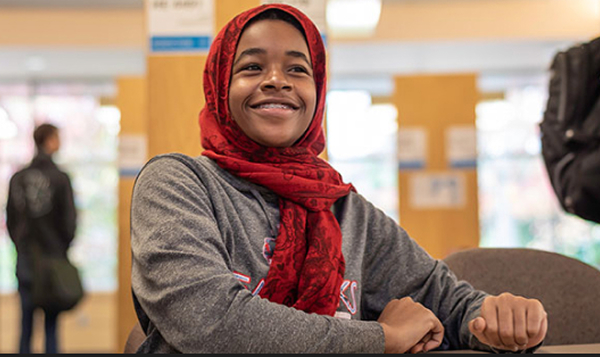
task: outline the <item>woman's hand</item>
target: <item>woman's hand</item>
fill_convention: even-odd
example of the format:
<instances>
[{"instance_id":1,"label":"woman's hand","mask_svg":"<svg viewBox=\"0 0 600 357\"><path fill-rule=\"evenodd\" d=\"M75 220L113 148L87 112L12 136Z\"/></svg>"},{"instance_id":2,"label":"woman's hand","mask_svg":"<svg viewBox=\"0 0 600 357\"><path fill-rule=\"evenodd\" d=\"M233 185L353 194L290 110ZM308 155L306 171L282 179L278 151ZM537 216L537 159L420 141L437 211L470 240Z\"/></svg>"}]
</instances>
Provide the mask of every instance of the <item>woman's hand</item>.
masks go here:
<instances>
[{"instance_id":1,"label":"woman's hand","mask_svg":"<svg viewBox=\"0 0 600 357\"><path fill-rule=\"evenodd\" d=\"M432 350L440 345L443 339L444 333L444 327L437 317L428 309L419 303L415 302L409 297L393 300L386 305L379 318L378 322L382 325L385 337L385 353L406 353L404 352L417 353Z\"/></svg>"},{"instance_id":2,"label":"woman's hand","mask_svg":"<svg viewBox=\"0 0 600 357\"><path fill-rule=\"evenodd\" d=\"M484 301L481 308L481 315L469 322L469 328L471 332L480 342L501 350L516 351L534 347L543 341L547 331L547 315L540 301L535 299L529 299L507 293L503 293L497 296L488 296Z\"/></svg>"}]
</instances>

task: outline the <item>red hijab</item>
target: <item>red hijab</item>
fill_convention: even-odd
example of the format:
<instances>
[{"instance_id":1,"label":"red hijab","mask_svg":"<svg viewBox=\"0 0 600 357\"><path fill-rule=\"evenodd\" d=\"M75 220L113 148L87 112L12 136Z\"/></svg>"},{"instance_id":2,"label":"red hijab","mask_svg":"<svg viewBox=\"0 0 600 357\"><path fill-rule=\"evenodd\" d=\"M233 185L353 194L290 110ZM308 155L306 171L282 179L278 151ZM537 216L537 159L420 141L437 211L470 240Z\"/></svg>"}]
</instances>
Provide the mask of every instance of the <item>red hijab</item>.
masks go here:
<instances>
[{"instance_id":1,"label":"red hijab","mask_svg":"<svg viewBox=\"0 0 600 357\"><path fill-rule=\"evenodd\" d=\"M333 203L354 189L351 184L344 184L340 174L317 155L324 149L325 141L322 125L325 105L326 81L326 69L325 50L319 31L307 16L293 7L279 4L272 4L257 7L242 13L229 22L216 37L209 52L204 74L204 88L206 103L200 114L201 142L205 150L202 154L212 159L222 168L237 176L270 189L279 196L280 224L276 245L265 284L259 294L263 298L304 311L333 316L339 305L340 289L344 277L345 263L341 250L342 238L340 227L330 209ZM288 13L298 20L303 27L310 53L317 96L317 105L312 122L302 137L290 147L284 148L265 147L247 137L230 115L228 104L229 83L237 44L245 25L253 18L268 9L278 9Z\"/></svg>"}]
</instances>

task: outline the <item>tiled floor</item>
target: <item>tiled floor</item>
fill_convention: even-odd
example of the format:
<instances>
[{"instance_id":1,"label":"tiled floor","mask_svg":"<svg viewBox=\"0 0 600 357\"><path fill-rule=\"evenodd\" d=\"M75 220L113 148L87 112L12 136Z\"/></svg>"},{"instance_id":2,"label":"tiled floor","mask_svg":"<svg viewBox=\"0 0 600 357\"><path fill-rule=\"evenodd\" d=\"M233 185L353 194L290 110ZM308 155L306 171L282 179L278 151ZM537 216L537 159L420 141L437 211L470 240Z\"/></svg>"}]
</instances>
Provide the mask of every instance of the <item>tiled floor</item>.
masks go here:
<instances>
[{"instance_id":1,"label":"tiled floor","mask_svg":"<svg viewBox=\"0 0 600 357\"><path fill-rule=\"evenodd\" d=\"M80 304L74 310L63 313L60 317L60 336L61 352L70 353L106 353L121 352L116 343L116 294L88 294ZM20 333L20 306L17 293L9 295L0 295L0 353L17 353L17 346ZM34 353L43 352L43 321L37 321L32 344Z\"/></svg>"}]
</instances>

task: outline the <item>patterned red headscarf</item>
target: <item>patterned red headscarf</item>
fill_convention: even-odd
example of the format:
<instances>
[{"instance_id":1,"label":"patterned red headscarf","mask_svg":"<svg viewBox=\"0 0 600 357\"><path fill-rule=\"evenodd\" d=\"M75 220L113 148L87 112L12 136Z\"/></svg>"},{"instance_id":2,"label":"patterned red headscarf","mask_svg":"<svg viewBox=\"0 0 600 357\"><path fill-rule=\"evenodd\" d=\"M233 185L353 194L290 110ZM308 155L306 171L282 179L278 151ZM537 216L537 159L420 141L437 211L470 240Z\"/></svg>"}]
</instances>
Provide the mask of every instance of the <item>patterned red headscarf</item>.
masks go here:
<instances>
[{"instance_id":1,"label":"patterned red headscarf","mask_svg":"<svg viewBox=\"0 0 600 357\"><path fill-rule=\"evenodd\" d=\"M325 50L319 31L306 15L291 6L276 4L270 4L251 9L234 18L219 33L211 46L204 73L204 87L206 104L200 114L201 142L205 150L202 154L214 160L219 166L237 176L270 189L279 196L280 227L266 282L259 295L272 301L306 311L320 314L333 315L339 305L340 289L344 277L345 263L341 250L342 238L339 225L330 209L333 203L354 189L351 184L344 184L340 174L317 155L324 149L325 141L322 125L325 105L326 81L326 69ZM317 105L313 120L305 133L293 146L286 148L265 147L248 138L231 117L228 105L229 82L237 44L245 25L253 18L268 9L280 9L290 14L299 21L304 30L309 48L317 94Z\"/></svg>"}]
</instances>

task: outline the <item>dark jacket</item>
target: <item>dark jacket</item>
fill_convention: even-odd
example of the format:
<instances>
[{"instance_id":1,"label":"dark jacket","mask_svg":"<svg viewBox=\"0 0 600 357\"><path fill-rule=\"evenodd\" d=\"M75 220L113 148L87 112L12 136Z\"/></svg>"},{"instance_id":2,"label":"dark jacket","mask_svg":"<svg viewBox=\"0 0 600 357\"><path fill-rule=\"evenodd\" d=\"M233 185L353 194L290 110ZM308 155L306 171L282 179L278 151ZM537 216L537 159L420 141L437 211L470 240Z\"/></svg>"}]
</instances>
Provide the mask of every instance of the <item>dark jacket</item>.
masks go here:
<instances>
[{"instance_id":1,"label":"dark jacket","mask_svg":"<svg viewBox=\"0 0 600 357\"><path fill-rule=\"evenodd\" d=\"M7 206L7 226L9 234L16 247L17 253L17 265L16 274L20 285L28 285L32 279L32 254L31 247L32 243L39 243L42 253L54 256L66 256L68 248L74 237L76 225L76 212L71 183L67 174L59 170L50 157L43 152L34 157L29 166L19 171L11 178Z\"/></svg>"}]
</instances>

